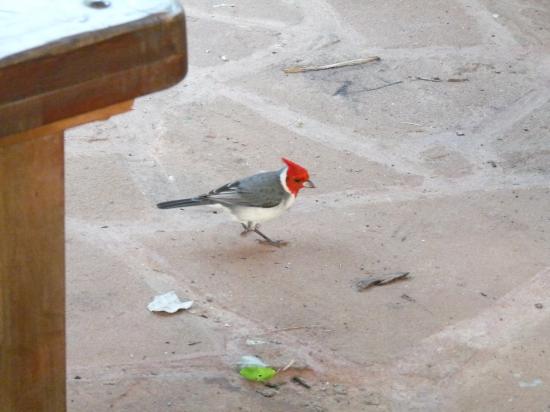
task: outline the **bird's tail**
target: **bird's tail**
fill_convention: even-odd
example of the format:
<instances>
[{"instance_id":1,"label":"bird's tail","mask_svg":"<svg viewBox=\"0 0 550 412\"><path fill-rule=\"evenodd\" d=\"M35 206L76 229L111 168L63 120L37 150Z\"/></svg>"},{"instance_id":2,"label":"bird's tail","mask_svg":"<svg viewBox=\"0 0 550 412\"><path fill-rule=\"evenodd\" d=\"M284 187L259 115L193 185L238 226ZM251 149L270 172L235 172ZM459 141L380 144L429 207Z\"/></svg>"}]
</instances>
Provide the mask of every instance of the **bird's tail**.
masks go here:
<instances>
[{"instance_id":1,"label":"bird's tail","mask_svg":"<svg viewBox=\"0 0 550 412\"><path fill-rule=\"evenodd\" d=\"M157 207L161 209L168 209L173 208L186 207L213 204L210 200L204 198L198 197L194 197L196 198L191 198L175 200L158 203Z\"/></svg>"}]
</instances>

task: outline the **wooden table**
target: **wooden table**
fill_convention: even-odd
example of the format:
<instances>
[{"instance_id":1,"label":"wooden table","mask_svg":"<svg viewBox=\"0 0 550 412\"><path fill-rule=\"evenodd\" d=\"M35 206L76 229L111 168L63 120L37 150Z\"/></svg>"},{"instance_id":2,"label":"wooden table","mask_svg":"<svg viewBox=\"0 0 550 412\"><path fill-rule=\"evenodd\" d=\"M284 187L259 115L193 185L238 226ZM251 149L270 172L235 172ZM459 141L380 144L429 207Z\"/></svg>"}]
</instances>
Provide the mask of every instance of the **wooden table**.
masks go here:
<instances>
[{"instance_id":1,"label":"wooden table","mask_svg":"<svg viewBox=\"0 0 550 412\"><path fill-rule=\"evenodd\" d=\"M69 2L64 0L20 0L0 7L0 412L50 411L61 412L66 409L64 230L64 130L79 124L102 119L130 110L133 98L174 85L186 75L187 65L184 12L174 0L89 0Z\"/></svg>"}]
</instances>

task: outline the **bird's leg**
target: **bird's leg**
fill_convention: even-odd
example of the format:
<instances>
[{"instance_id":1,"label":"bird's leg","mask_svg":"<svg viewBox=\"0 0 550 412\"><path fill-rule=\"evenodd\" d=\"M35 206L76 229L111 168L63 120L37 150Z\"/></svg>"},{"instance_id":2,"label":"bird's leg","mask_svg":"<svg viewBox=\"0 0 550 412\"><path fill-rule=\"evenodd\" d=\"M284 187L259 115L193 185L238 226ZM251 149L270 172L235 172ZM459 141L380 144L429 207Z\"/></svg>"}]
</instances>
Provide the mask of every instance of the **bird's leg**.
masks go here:
<instances>
[{"instance_id":1,"label":"bird's leg","mask_svg":"<svg viewBox=\"0 0 550 412\"><path fill-rule=\"evenodd\" d=\"M242 233L241 231L241 236L245 236L252 231L254 231L253 227L253 223L249 221L246 225L243 223L241 223L244 229Z\"/></svg>"},{"instance_id":2,"label":"bird's leg","mask_svg":"<svg viewBox=\"0 0 550 412\"><path fill-rule=\"evenodd\" d=\"M288 242L280 240L274 241L272 240L264 234L259 230L259 224L256 224L252 230L263 238L265 240L258 240L260 243L278 247L287 246Z\"/></svg>"}]
</instances>

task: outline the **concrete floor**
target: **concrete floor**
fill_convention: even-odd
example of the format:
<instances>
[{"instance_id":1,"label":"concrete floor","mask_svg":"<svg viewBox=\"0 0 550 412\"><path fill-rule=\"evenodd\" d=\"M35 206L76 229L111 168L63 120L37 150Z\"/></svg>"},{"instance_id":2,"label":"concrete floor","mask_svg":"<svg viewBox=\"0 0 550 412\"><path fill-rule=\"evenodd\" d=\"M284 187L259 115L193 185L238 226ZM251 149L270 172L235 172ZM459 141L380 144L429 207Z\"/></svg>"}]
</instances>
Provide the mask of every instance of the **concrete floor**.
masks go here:
<instances>
[{"instance_id":1,"label":"concrete floor","mask_svg":"<svg viewBox=\"0 0 550 412\"><path fill-rule=\"evenodd\" d=\"M68 354L70 411L550 411L550 78L550 3L540 0L350 1L188 0L184 4L188 18L190 69L186 80L169 90L137 100L133 112L67 132ZM165 211L154 208L159 201L199 194L241 176L280 167L281 155L308 166L319 189L302 192L293 209L281 219L263 226L268 234L291 241L287 248L275 249L238 236L241 228L224 214L205 208ZM263 385L242 380L234 367L239 357L248 354L257 355L278 368L295 359L294 365L274 381L288 383L269 393ZM145 308L154 295L173 290L196 301L191 311L164 316L152 314ZM339 69L285 75L283 67L328 63L379 55L381 62ZM365 275L410 270L411 279L359 293L353 283ZM309 390L290 381L297 374L313 386Z\"/></svg>"}]
</instances>

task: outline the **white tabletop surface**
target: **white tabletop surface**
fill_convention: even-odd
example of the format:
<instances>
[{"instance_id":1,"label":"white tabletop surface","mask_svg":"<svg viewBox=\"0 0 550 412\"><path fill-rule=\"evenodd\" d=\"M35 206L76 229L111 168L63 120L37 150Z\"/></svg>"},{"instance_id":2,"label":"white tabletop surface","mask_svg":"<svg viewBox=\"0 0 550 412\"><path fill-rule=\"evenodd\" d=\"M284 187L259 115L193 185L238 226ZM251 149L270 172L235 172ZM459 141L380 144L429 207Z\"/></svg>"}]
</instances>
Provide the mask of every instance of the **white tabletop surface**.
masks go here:
<instances>
[{"instance_id":1,"label":"white tabletop surface","mask_svg":"<svg viewBox=\"0 0 550 412\"><path fill-rule=\"evenodd\" d=\"M101 9L95 9L86 5L83 0L0 0L0 60L43 45L69 37L89 32L112 28L115 33L118 28L124 31L122 25L156 14L172 15L181 11L181 7L176 0L110 0L110 7Z\"/></svg>"}]
</instances>

